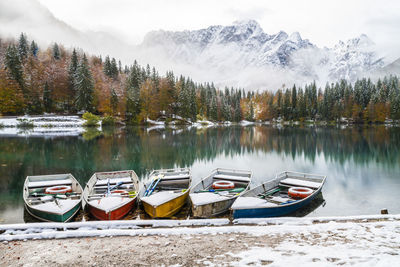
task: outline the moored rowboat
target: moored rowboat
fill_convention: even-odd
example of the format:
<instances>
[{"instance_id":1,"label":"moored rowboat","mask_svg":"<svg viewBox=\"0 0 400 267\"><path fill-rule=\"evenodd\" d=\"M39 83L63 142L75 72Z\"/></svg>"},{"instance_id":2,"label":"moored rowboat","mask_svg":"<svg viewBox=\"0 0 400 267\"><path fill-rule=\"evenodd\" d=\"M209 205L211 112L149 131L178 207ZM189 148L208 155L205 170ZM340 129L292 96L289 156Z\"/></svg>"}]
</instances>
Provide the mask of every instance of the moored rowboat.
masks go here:
<instances>
[{"instance_id":1,"label":"moored rowboat","mask_svg":"<svg viewBox=\"0 0 400 267\"><path fill-rule=\"evenodd\" d=\"M163 218L170 217L177 213L183 206L186 202L190 188L192 179L190 169L186 168L182 168L178 169L168 169L154 170L150 175L150 181L145 185L145 189L142 197L141 198L145 212L153 218Z\"/></svg>"},{"instance_id":2,"label":"moored rowboat","mask_svg":"<svg viewBox=\"0 0 400 267\"><path fill-rule=\"evenodd\" d=\"M192 207L192 213L193 217L206 218L221 214L229 210L235 199L245 192L248 188L251 181L252 175L252 171L240 170L220 169L216 169L208 176L192 187L191 191L189 195Z\"/></svg>"},{"instance_id":3,"label":"moored rowboat","mask_svg":"<svg viewBox=\"0 0 400 267\"><path fill-rule=\"evenodd\" d=\"M25 207L29 214L38 219L43 221L64 222L70 221L80 209L82 198L82 188L77 180L70 174L58 174L54 175L28 176L25 181L24 186L23 196Z\"/></svg>"},{"instance_id":4,"label":"moored rowboat","mask_svg":"<svg viewBox=\"0 0 400 267\"><path fill-rule=\"evenodd\" d=\"M274 179L264 183L248 191L238 198L231 207L233 218L245 218L268 217L273 217L287 215L309 204L321 191L326 179L326 176L303 173L285 171L276 175Z\"/></svg>"},{"instance_id":5,"label":"moored rowboat","mask_svg":"<svg viewBox=\"0 0 400 267\"><path fill-rule=\"evenodd\" d=\"M124 171L98 172L93 174L86 186L83 193L84 205L90 213L96 218L100 220L117 220L122 218L134 207L139 191L139 181L136 173L132 170L128 170Z\"/></svg>"}]
</instances>

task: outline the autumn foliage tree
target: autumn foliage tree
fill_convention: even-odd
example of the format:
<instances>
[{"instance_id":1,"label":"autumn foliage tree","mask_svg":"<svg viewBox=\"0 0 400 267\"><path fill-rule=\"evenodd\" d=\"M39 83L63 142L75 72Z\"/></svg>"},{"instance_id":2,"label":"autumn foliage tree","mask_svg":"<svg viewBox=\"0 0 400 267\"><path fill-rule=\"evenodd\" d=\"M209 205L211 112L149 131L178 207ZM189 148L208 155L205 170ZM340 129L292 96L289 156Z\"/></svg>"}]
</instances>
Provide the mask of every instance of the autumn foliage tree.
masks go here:
<instances>
[{"instance_id":1,"label":"autumn foliage tree","mask_svg":"<svg viewBox=\"0 0 400 267\"><path fill-rule=\"evenodd\" d=\"M176 76L169 70L163 77L151 65L141 66L136 61L130 66L122 66L121 61L106 55L104 62L101 56L86 56L82 50L75 48L71 50L65 49L61 44L55 43L46 48L39 47L34 40L30 41L26 34L21 34L17 41L8 40L0 42L0 114L40 114L44 112L59 113L75 113L83 110L101 114L119 116L129 124L138 124L148 119L171 119L177 115L187 120L206 119L215 121L268 120L281 119L289 121L297 121L320 120L330 122L338 122L346 119L358 123L384 123L387 119L400 120L400 84L397 76L387 76L376 81L366 78L357 80L353 83L343 80L320 87L314 82L301 86L293 85L289 87L283 86L272 91L263 91L257 92L240 88L227 88L219 89L212 83L196 83L190 77Z\"/></svg>"}]
</instances>

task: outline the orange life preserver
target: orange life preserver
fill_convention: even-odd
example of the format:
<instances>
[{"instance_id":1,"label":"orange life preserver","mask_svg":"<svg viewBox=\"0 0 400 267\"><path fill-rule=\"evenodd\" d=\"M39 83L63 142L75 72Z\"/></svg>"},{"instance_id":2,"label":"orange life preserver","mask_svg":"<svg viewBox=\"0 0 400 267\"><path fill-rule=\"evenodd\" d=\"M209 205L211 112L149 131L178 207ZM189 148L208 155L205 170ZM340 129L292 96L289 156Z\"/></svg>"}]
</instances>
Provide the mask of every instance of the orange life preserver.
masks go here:
<instances>
[{"instance_id":1,"label":"orange life preserver","mask_svg":"<svg viewBox=\"0 0 400 267\"><path fill-rule=\"evenodd\" d=\"M217 181L213 183L212 186L213 189L231 189L235 188L235 184L233 182L229 181Z\"/></svg>"},{"instance_id":2,"label":"orange life preserver","mask_svg":"<svg viewBox=\"0 0 400 267\"><path fill-rule=\"evenodd\" d=\"M67 193L72 192L72 187L70 186L53 186L45 189L45 193L48 194L63 194Z\"/></svg>"},{"instance_id":3,"label":"orange life preserver","mask_svg":"<svg viewBox=\"0 0 400 267\"><path fill-rule=\"evenodd\" d=\"M288 195L291 197L296 198L305 198L312 194L313 192L313 190L309 188L303 187L290 187L288 191Z\"/></svg>"}]
</instances>

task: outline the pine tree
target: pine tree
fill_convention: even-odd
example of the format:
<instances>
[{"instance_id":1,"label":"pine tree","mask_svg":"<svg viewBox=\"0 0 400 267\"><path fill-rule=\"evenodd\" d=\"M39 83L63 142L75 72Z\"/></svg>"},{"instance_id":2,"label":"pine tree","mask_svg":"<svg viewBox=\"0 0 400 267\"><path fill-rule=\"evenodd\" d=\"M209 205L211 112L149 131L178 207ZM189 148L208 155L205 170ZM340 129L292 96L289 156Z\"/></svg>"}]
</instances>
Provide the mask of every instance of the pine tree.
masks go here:
<instances>
[{"instance_id":1,"label":"pine tree","mask_svg":"<svg viewBox=\"0 0 400 267\"><path fill-rule=\"evenodd\" d=\"M189 103L190 117L192 121L196 121L197 109L196 93L194 84L191 81L190 86L190 90Z\"/></svg>"},{"instance_id":2,"label":"pine tree","mask_svg":"<svg viewBox=\"0 0 400 267\"><path fill-rule=\"evenodd\" d=\"M298 118L298 114L296 109L297 105L297 92L295 84L292 89L291 98L291 107L292 119L297 120Z\"/></svg>"},{"instance_id":3,"label":"pine tree","mask_svg":"<svg viewBox=\"0 0 400 267\"><path fill-rule=\"evenodd\" d=\"M112 76L112 71L111 62L109 56L107 55L105 59L103 67L103 71L105 75L111 78Z\"/></svg>"},{"instance_id":4,"label":"pine tree","mask_svg":"<svg viewBox=\"0 0 400 267\"><path fill-rule=\"evenodd\" d=\"M26 59L28 55L28 50L29 50L28 46L28 42L26 36L22 32L19 38L18 47L18 54L21 61L22 62L24 62Z\"/></svg>"},{"instance_id":5,"label":"pine tree","mask_svg":"<svg viewBox=\"0 0 400 267\"><path fill-rule=\"evenodd\" d=\"M93 111L93 96L94 86L92 74L89 68L88 61L85 54L84 54L82 59L77 69L75 82L77 91L76 102L76 106L78 110L89 111Z\"/></svg>"},{"instance_id":6,"label":"pine tree","mask_svg":"<svg viewBox=\"0 0 400 267\"><path fill-rule=\"evenodd\" d=\"M286 121L291 119L291 102L290 104L291 96L291 92L287 89L285 92L284 96L283 107L283 115Z\"/></svg>"},{"instance_id":7,"label":"pine tree","mask_svg":"<svg viewBox=\"0 0 400 267\"><path fill-rule=\"evenodd\" d=\"M115 58L112 58L111 62L110 77L116 80L118 77L118 73L119 73L117 65L116 60Z\"/></svg>"},{"instance_id":8,"label":"pine tree","mask_svg":"<svg viewBox=\"0 0 400 267\"><path fill-rule=\"evenodd\" d=\"M235 102L235 110L234 121L237 122L241 121L242 119L242 111L240 106L241 94L240 90L236 93Z\"/></svg>"},{"instance_id":9,"label":"pine tree","mask_svg":"<svg viewBox=\"0 0 400 267\"><path fill-rule=\"evenodd\" d=\"M48 82L46 81L44 86L43 93L43 104L45 112L51 112L52 108L52 101L51 92L49 88Z\"/></svg>"},{"instance_id":10,"label":"pine tree","mask_svg":"<svg viewBox=\"0 0 400 267\"><path fill-rule=\"evenodd\" d=\"M66 109L71 112L72 111L74 106L73 103L75 101L76 97L77 90L75 82L76 82L76 78L78 65L78 58L77 53L75 49L74 48L71 56L71 60L68 69L68 88L69 92L68 94L69 98L67 102Z\"/></svg>"},{"instance_id":11,"label":"pine tree","mask_svg":"<svg viewBox=\"0 0 400 267\"><path fill-rule=\"evenodd\" d=\"M17 47L16 49L15 45L11 44L12 45L9 45L6 51L5 58L5 64L11 76L19 85L23 92L25 99L27 96L25 89L23 77L23 71L22 64L19 57Z\"/></svg>"},{"instance_id":12,"label":"pine tree","mask_svg":"<svg viewBox=\"0 0 400 267\"><path fill-rule=\"evenodd\" d=\"M58 60L61 59L61 53L59 47L57 43L54 43L52 50L52 54L54 59Z\"/></svg>"},{"instance_id":13,"label":"pine tree","mask_svg":"<svg viewBox=\"0 0 400 267\"><path fill-rule=\"evenodd\" d=\"M125 115L128 123L138 124L138 117L140 113L141 106L140 97L140 69L137 65L135 60L134 66L132 67L126 83L126 113Z\"/></svg>"},{"instance_id":14,"label":"pine tree","mask_svg":"<svg viewBox=\"0 0 400 267\"><path fill-rule=\"evenodd\" d=\"M31 54L35 57L37 57L39 49L37 44L36 44L34 40L33 39L30 46L30 50Z\"/></svg>"},{"instance_id":15,"label":"pine tree","mask_svg":"<svg viewBox=\"0 0 400 267\"><path fill-rule=\"evenodd\" d=\"M211 120L216 121L218 120L218 111L217 102L217 98L216 96L212 96L211 102L210 115Z\"/></svg>"},{"instance_id":16,"label":"pine tree","mask_svg":"<svg viewBox=\"0 0 400 267\"><path fill-rule=\"evenodd\" d=\"M118 105L118 97L114 89L115 88L111 88L110 103L111 108L112 110L112 114L115 115L117 111Z\"/></svg>"}]
</instances>

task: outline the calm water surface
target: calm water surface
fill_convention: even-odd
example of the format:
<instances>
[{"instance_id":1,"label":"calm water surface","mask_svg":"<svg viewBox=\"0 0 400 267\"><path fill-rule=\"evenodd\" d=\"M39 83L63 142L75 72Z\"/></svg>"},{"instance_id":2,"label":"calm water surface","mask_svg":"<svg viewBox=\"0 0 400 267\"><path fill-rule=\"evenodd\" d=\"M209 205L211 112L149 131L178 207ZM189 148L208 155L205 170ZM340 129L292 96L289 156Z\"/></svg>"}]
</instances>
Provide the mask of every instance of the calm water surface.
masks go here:
<instances>
[{"instance_id":1,"label":"calm water surface","mask_svg":"<svg viewBox=\"0 0 400 267\"><path fill-rule=\"evenodd\" d=\"M0 223L24 222L24 212L22 196L22 188L26 176L31 175L62 173L72 173L83 185L95 171L133 169L143 181L151 170L159 168L188 167L192 168L194 183L206 175L213 169L220 167L225 168L248 169L253 171L253 186L273 178L276 173L287 170L328 175L327 181L322 191L323 200L316 203L306 216L323 216L377 214L385 207L392 213L400 213L398 198L400 194L400 128L373 127L340 129L335 127L327 128L276 128L269 126L236 127L232 126L203 129L153 130L151 128L111 129L101 132L92 131L78 137L0 137Z\"/></svg>"}]
</instances>

